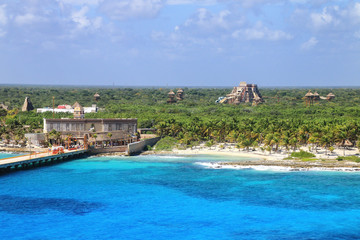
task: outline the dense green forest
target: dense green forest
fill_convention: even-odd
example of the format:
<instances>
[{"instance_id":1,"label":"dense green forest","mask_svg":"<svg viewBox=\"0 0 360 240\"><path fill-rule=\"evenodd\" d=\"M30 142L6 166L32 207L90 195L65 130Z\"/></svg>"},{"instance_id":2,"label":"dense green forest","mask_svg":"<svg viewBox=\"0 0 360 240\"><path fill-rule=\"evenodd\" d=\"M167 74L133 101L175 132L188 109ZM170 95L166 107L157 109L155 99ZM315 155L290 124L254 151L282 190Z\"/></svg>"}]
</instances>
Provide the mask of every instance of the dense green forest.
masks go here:
<instances>
[{"instance_id":1,"label":"dense green forest","mask_svg":"<svg viewBox=\"0 0 360 240\"><path fill-rule=\"evenodd\" d=\"M310 90L317 91L322 97L331 92L337 96L333 101L320 100L311 107L306 107L303 98L309 89L279 89L263 88L259 89L266 102L255 107L248 104L242 104L238 106L214 103L220 96L224 96L230 92L232 88L184 88L185 96L184 100L174 104L166 104L167 94L170 90L165 88L80 88L0 87L0 102L10 107L9 111L1 110L1 123L0 134L2 139L22 139L25 132L41 131L43 118L52 118L52 113L37 114L35 110L30 112L20 112L25 97L29 96L35 108L44 107L52 107L52 97L55 96L55 105L66 104L72 105L76 100L83 106L90 106L95 103L93 96L97 91L101 97L97 104L102 110L97 113L86 114L86 118L138 118L138 127L157 127L159 135L172 137L184 145L189 145L200 141L215 142L235 142L245 148L254 147L262 143L275 150L280 147L289 148L295 148L301 144L310 144L328 147L338 144L344 145L346 139L355 144L359 142L360 130L360 89L347 89L343 88L327 89L323 88ZM66 114L56 114L56 118L73 116Z\"/></svg>"}]
</instances>

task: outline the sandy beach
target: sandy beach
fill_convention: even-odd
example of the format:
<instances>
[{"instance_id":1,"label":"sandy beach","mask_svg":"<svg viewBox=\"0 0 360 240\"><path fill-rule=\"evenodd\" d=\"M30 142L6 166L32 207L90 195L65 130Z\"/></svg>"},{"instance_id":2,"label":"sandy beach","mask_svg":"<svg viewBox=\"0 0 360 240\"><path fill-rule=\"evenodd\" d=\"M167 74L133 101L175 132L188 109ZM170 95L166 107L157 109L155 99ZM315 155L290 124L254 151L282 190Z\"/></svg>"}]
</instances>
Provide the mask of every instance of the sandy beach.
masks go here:
<instances>
[{"instance_id":1,"label":"sandy beach","mask_svg":"<svg viewBox=\"0 0 360 240\"><path fill-rule=\"evenodd\" d=\"M315 150L311 152L317 157L310 161L305 161L298 159L286 159L292 153L282 150L270 153L266 151L256 150L250 150L248 151L236 148L234 144L219 144L211 147L207 147L202 144L202 145L197 146L183 150L175 149L170 152L160 152L160 154L192 155L217 155L246 158L250 158L248 162L247 160L210 163L202 163L203 166L216 169L223 168L232 168L236 169L251 168L261 170L271 169L275 170L298 171L316 170L327 171L360 171L360 163L349 161L338 161L336 158L343 155L344 152L342 148L336 148L332 153L326 149L318 147L316 151ZM359 155L359 150L356 148L350 148L345 150L345 156ZM301 150L305 151L309 151L309 147L302 147Z\"/></svg>"}]
</instances>

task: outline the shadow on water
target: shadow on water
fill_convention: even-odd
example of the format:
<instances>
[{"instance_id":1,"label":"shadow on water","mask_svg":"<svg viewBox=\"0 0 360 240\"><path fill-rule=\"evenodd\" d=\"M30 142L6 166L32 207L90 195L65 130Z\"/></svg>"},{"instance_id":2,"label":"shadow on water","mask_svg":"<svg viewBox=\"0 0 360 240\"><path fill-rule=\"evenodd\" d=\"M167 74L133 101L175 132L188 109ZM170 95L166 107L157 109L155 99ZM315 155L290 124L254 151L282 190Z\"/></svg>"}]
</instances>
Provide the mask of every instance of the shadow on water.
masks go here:
<instances>
[{"instance_id":1,"label":"shadow on water","mask_svg":"<svg viewBox=\"0 0 360 240\"><path fill-rule=\"evenodd\" d=\"M51 198L41 198L23 197L7 195L0 195L0 211L6 212L12 214L24 214L35 215L46 214L48 210L52 210L56 211L61 212L68 215L84 215L103 207L103 204L95 202L80 201L75 199Z\"/></svg>"}]
</instances>

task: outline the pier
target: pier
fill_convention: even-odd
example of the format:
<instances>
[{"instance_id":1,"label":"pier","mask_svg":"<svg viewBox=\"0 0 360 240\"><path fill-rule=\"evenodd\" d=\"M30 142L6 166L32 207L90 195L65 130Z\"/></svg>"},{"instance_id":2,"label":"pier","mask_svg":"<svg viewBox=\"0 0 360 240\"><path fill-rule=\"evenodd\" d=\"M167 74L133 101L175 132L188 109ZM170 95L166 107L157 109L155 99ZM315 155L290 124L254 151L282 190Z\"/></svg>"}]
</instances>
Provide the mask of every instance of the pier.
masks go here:
<instances>
[{"instance_id":1,"label":"pier","mask_svg":"<svg viewBox=\"0 0 360 240\"><path fill-rule=\"evenodd\" d=\"M34 167L43 165L47 163L58 162L71 159L76 157L80 157L88 153L88 149L84 149L82 150L66 151L60 154L51 154L50 152L36 153L8 158L0 159L0 172L6 172L12 170L22 169L30 167Z\"/></svg>"}]
</instances>

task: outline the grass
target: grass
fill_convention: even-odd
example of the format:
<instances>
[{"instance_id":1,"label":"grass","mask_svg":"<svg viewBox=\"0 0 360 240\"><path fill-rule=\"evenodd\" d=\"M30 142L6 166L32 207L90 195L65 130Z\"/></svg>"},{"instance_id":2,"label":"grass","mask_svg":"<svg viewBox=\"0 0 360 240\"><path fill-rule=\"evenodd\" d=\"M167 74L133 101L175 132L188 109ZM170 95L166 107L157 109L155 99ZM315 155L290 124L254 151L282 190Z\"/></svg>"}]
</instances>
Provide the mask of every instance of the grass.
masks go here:
<instances>
[{"instance_id":1,"label":"grass","mask_svg":"<svg viewBox=\"0 0 360 240\"><path fill-rule=\"evenodd\" d=\"M301 152L295 152L291 153L291 155L290 156L294 158L303 159L307 159L314 158L315 156L315 155L309 152L308 152L301 150L299 151Z\"/></svg>"},{"instance_id":2,"label":"grass","mask_svg":"<svg viewBox=\"0 0 360 240\"><path fill-rule=\"evenodd\" d=\"M315 158L302 158L301 161L306 162L319 160Z\"/></svg>"},{"instance_id":3,"label":"grass","mask_svg":"<svg viewBox=\"0 0 360 240\"><path fill-rule=\"evenodd\" d=\"M340 156L336 158L338 159L336 160L341 161L345 160L347 161L351 161L359 163L360 161L360 157L356 156Z\"/></svg>"}]
</instances>

